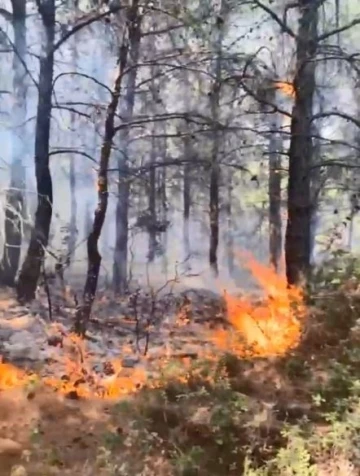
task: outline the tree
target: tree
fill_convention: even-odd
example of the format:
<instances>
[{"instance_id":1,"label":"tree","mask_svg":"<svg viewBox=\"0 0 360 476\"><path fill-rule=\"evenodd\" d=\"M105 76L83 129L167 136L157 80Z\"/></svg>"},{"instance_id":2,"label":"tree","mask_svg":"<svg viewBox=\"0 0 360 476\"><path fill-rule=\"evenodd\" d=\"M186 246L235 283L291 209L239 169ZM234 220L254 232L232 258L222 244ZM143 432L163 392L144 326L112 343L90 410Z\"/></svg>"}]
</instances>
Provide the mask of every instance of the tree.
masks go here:
<instances>
[{"instance_id":1,"label":"tree","mask_svg":"<svg viewBox=\"0 0 360 476\"><path fill-rule=\"evenodd\" d=\"M45 42L42 54L40 58L39 78L37 86L38 92L38 99L35 132L35 170L38 202L35 216L35 220L26 257L19 274L17 285L17 294L19 301L24 302L31 301L34 297L41 270L44 261L45 251L48 244L52 214L53 198L53 186L49 163L50 130L51 124L52 105L54 58L55 53L70 37L83 28L119 10L122 6L117 6L100 14L96 12L78 23L63 34L59 40L55 43L56 5L55 0L38 0L37 4L45 35Z\"/></svg>"},{"instance_id":2,"label":"tree","mask_svg":"<svg viewBox=\"0 0 360 476\"><path fill-rule=\"evenodd\" d=\"M286 271L289 284L297 284L307 275L310 265L310 239L311 201L310 190L313 153L312 131L313 99L315 88L315 78L318 26L318 13L319 3L315 1L302 0L299 5L301 17L299 23L299 30L296 37L296 56L295 75L293 81L295 92L295 96L291 122L291 139L289 153L288 200L288 214L285 245Z\"/></svg>"},{"instance_id":3,"label":"tree","mask_svg":"<svg viewBox=\"0 0 360 476\"><path fill-rule=\"evenodd\" d=\"M27 106L26 102L27 92L27 77L26 56L27 52L26 41L26 0L12 0L12 14L8 13L5 17L11 21L14 33L13 72L13 86L14 102L12 114L12 159L10 169L10 186L7 192L5 214L4 241L4 247L0 270L0 281L3 285L14 286L20 259L23 230L23 220L24 216L26 180L24 162L26 155L26 122Z\"/></svg>"},{"instance_id":4,"label":"tree","mask_svg":"<svg viewBox=\"0 0 360 476\"><path fill-rule=\"evenodd\" d=\"M269 261L271 266L278 272L282 253L282 228L281 205L282 201L281 184L281 158L282 146L280 114L272 111L268 104L277 104L276 84L269 82L266 96L267 105L265 105L265 111L267 112L269 127L268 151L269 171L268 185L269 205Z\"/></svg>"},{"instance_id":5,"label":"tree","mask_svg":"<svg viewBox=\"0 0 360 476\"><path fill-rule=\"evenodd\" d=\"M214 128L210 164L210 189L209 202L210 234L209 259L210 267L216 276L218 273L218 260L217 255L219 240L219 197L220 175L219 157L221 136L221 132L219 128L220 97L222 82L223 41L225 32L224 28L225 24L225 20L228 13L228 9L227 0L221 0L218 14L216 17L214 28L213 48L215 57L213 63L213 75L214 79L211 86L210 97L210 106L212 123Z\"/></svg>"},{"instance_id":6,"label":"tree","mask_svg":"<svg viewBox=\"0 0 360 476\"><path fill-rule=\"evenodd\" d=\"M80 336L85 334L96 292L101 262L101 256L98 249L98 244L105 219L108 203L108 170L114 137L116 133L115 120L121 93L123 79L128 60L130 45L130 33L138 21L138 0L134 0L132 4L126 11L125 30L119 50L118 67L118 71L112 92L110 101L107 108L104 131L104 137L101 149L97 181L98 191L98 203L94 214L94 218L92 228L87 240L88 267L82 302L77 311L75 322L75 330Z\"/></svg>"},{"instance_id":7,"label":"tree","mask_svg":"<svg viewBox=\"0 0 360 476\"><path fill-rule=\"evenodd\" d=\"M45 42L43 55L40 59L40 66L38 88L38 100L35 136L35 164L38 204L35 216L35 221L27 254L19 275L17 286L18 299L25 302L34 298L46 247L48 242L52 214L53 194L53 188L49 164L49 155L50 133L52 103L55 29L55 0L43 0L38 6L45 33Z\"/></svg>"},{"instance_id":8,"label":"tree","mask_svg":"<svg viewBox=\"0 0 360 476\"><path fill-rule=\"evenodd\" d=\"M128 238L129 202L130 186L128 172L129 135L130 131L130 126L123 128L120 132L121 155L118 160L118 181L116 211L116 236L113 269L113 288L116 294L124 294L127 289ZM120 114L125 124L131 122L133 115L135 96L137 72L137 65L139 57L141 38L141 26L142 18L139 13L135 3L134 6L129 12L128 21L128 34L127 73L124 80L126 83L125 94L121 102L121 110Z\"/></svg>"}]
</instances>

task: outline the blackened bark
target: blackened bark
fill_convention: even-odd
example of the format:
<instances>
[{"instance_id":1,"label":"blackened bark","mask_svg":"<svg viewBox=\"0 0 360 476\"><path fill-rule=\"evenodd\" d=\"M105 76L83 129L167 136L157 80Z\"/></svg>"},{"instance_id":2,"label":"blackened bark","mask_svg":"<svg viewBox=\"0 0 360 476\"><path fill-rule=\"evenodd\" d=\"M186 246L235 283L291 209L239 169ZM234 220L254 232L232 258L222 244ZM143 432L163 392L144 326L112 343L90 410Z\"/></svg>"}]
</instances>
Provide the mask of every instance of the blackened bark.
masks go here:
<instances>
[{"instance_id":1,"label":"blackened bark","mask_svg":"<svg viewBox=\"0 0 360 476\"><path fill-rule=\"evenodd\" d=\"M130 188L128 172L128 146L130 129L126 128L121 131L120 140L122 147L122 156L119 160L118 165L119 169L118 186L118 193L116 211L116 238L114 255L113 274L113 288L115 293L122 295L126 293L128 285L127 278L128 248L128 222L129 208ZM138 15L137 1L135 1L128 17L129 39L128 65L129 69L126 80L126 91L123 101L121 115L124 119L124 122L130 122L133 114L135 95L137 71L136 66L138 62L140 42L141 42L141 19Z\"/></svg>"},{"instance_id":2,"label":"blackened bark","mask_svg":"<svg viewBox=\"0 0 360 476\"><path fill-rule=\"evenodd\" d=\"M40 58L40 66L38 87L39 91L36 122L35 139L35 168L38 204L36 210L34 227L32 231L28 251L19 275L17 286L17 293L19 301L24 302L32 300L35 296L35 292L40 275L41 268L44 258L44 253L48 243L52 213L53 195L52 181L49 166L49 150L52 100L52 89L54 58L53 48L55 32L55 0L45 0L39 8L45 32L46 42L44 56Z\"/></svg>"},{"instance_id":3,"label":"blackened bark","mask_svg":"<svg viewBox=\"0 0 360 476\"><path fill-rule=\"evenodd\" d=\"M296 62L294 82L295 92L295 101L292 113L291 128L291 138L289 154L288 203L288 215L285 246L286 272L288 284L298 284L307 276L310 266L311 196L310 192L311 178L310 174L313 155L313 147L311 134L312 130L312 120L313 98L315 87L315 58L317 50L317 30L319 2L315 0L300 0L301 17L299 23L299 29L296 41Z\"/></svg>"},{"instance_id":4,"label":"blackened bark","mask_svg":"<svg viewBox=\"0 0 360 476\"><path fill-rule=\"evenodd\" d=\"M273 120L271 123L271 133L269 141L269 225L269 253L271 266L278 272L279 269L282 251L282 229L281 206L281 153L281 138L279 132L279 116L275 112Z\"/></svg>"},{"instance_id":5,"label":"blackened bark","mask_svg":"<svg viewBox=\"0 0 360 476\"><path fill-rule=\"evenodd\" d=\"M75 332L83 336L85 334L96 292L101 262L101 256L98 249L99 240L105 219L108 203L108 170L113 141L115 134L114 120L120 97L121 87L122 80L127 61L128 49L128 44L124 43L120 48L118 73L111 96L111 100L107 108L105 124L104 138L101 149L97 183L98 191L98 201L94 216L92 228L87 240L88 265L87 276L84 288L83 297L83 301L76 312L75 323Z\"/></svg>"},{"instance_id":6,"label":"blackened bark","mask_svg":"<svg viewBox=\"0 0 360 476\"><path fill-rule=\"evenodd\" d=\"M5 221L4 228L4 246L3 255L0 267L0 283L7 286L14 286L16 274L19 266L23 233L23 222L24 217L26 178L23 160L26 154L26 101L27 91L26 70L24 66L26 62L26 0L12 0L12 23L14 34L14 43L15 51L13 57L13 87L14 101L12 114L13 120L12 155L12 161L10 171L10 186L6 195Z\"/></svg>"}]
</instances>

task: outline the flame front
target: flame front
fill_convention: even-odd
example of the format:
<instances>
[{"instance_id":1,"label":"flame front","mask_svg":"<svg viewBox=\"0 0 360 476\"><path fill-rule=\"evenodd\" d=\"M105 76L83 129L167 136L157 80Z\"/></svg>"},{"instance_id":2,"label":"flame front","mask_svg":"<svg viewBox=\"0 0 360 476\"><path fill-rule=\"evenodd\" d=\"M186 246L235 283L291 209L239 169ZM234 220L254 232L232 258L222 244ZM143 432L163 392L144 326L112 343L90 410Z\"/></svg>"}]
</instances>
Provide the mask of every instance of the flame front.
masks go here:
<instances>
[{"instance_id":1,"label":"flame front","mask_svg":"<svg viewBox=\"0 0 360 476\"><path fill-rule=\"evenodd\" d=\"M293 348L299 343L301 332L301 319L304 314L303 296L300 288L288 287L285 277L277 274L274 270L259 263L251 258L247 258L247 266L255 277L265 293L265 297L257 302L244 297L235 297L225 293L225 299L227 307L228 318L233 330L221 330L216 332L214 341L221 349L233 352L240 356L268 356L281 355Z\"/></svg>"}]
</instances>

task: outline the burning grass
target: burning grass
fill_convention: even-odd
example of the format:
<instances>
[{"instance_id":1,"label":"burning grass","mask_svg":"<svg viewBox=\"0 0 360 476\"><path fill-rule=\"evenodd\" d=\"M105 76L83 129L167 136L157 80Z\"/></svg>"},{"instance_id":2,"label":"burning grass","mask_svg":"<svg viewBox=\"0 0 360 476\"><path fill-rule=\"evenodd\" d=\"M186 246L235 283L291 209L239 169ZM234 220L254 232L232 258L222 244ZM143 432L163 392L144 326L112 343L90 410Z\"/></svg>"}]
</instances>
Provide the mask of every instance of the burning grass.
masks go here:
<instances>
[{"instance_id":1,"label":"burning grass","mask_svg":"<svg viewBox=\"0 0 360 476\"><path fill-rule=\"evenodd\" d=\"M218 331L214 337L215 342L220 349L230 351L239 356L261 356L266 357L284 354L298 345L301 337L302 326L305 315L305 307L303 303L303 294L301 289L294 287L288 288L285 278L277 274L271 269L257 262L249 257L246 264L264 291L264 297L256 303L246 297L240 298L225 294L225 298L229 320L232 325L232 331L226 330Z\"/></svg>"}]
</instances>

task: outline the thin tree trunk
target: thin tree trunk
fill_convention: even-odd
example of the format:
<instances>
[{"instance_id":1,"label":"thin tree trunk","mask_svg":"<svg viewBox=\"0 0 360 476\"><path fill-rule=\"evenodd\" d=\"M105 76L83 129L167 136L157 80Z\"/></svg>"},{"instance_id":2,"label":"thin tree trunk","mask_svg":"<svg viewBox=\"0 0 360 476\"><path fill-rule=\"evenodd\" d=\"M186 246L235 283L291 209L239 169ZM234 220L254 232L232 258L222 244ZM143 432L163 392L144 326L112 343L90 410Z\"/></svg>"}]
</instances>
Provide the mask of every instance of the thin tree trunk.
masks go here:
<instances>
[{"instance_id":1,"label":"thin tree trunk","mask_svg":"<svg viewBox=\"0 0 360 476\"><path fill-rule=\"evenodd\" d=\"M282 229L281 206L281 154L280 156L282 142L279 132L271 132L269 143L269 253L271 266L277 271L279 271L282 249ZM271 123L271 131L279 131L279 117L277 113L274 113Z\"/></svg>"},{"instance_id":2,"label":"thin tree trunk","mask_svg":"<svg viewBox=\"0 0 360 476\"><path fill-rule=\"evenodd\" d=\"M75 158L73 154L70 157L69 177L70 187L70 218L69 229L68 252L68 258L70 263L72 263L73 258L75 251L78 232L77 227L77 210L76 187L76 175ZM76 35L74 35L73 42L74 42L73 47L72 53L73 57L72 66L75 73L77 68L77 42ZM70 120L71 124L70 129L73 136L76 132L75 127L75 113L71 112Z\"/></svg>"},{"instance_id":3,"label":"thin tree trunk","mask_svg":"<svg viewBox=\"0 0 360 476\"><path fill-rule=\"evenodd\" d=\"M319 1L300 0L301 15L296 47L296 62L294 84L296 94L291 123L291 138L289 154L288 203L288 215L285 246L285 254L287 279L289 284L298 284L307 276L310 266L310 241L311 219L311 166L313 158L313 147L311 134L312 130L312 120L313 98L315 87L315 58L317 50L317 30Z\"/></svg>"},{"instance_id":4,"label":"thin tree trunk","mask_svg":"<svg viewBox=\"0 0 360 476\"><path fill-rule=\"evenodd\" d=\"M219 240L219 197L220 175L219 155L220 143L219 117L220 109L220 94L222 78L222 48L223 44L225 19L227 8L227 0L222 0L218 17L214 28L215 36L213 46L215 55L214 66L214 81L212 85L212 89L210 95L210 106L214 132L213 133L210 172L209 219L210 217L210 236L209 259L210 268L217 277L218 273L218 259L217 255Z\"/></svg>"},{"instance_id":5,"label":"thin tree trunk","mask_svg":"<svg viewBox=\"0 0 360 476\"><path fill-rule=\"evenodd\" d=\"M157 125L154 121L152 128L152 132L150 158L149 183L148 195L149 217L150 219L148 231L149 237L149 241L148 262L150 263L154 261L156 254L158 229L157 228L157 211L156 207L157 197L156 189L157 175L157 170L154 166L159 154L159 146L158 139L155 137L158 131ZM158 110L157 104L161 104L161 98L159 93L160 87L160 83L156 81L156 78L159 73L159 69L154 62L152 63L150 69L150 75L151 79L150 84L150 90L151 94L150 103L147 107L151 110L153 115L157 115ZM155 35L151 33L149 46L155 55L156 53L156 48ZM156 21L152 21L152 30L155 31L157 27Z\"/></svg>"},{"instance_id":6,"label":"thin tree trunk","mask_svg":"<svg viewBox=\"0 0 360 476\"><path fill-rule=\"evenodd\" d=\"M168 266L167 257L168 231L168 214L167 191L167 168L163 167L158 173L159 179L159 189L158 198L159 208L158 213L161 222L165 224L166 227L164 232L162 234L161 245L162 243L162 267L166 280L168 271L167 266ZM161 155L164 161L166 161L167 153L167 141L166 136L163 140L162 145ZM166 135L166 126L164 123L163 130L163 134Z\"/></svg>"},{"instance_id":7,"label":"thin tree trunk","mask_svg":"<svg viewBox=\"0 0 360 476\"><path fill-rule=\"evenodd\" d=\"M13 120L12 155L12 161L10 171L10 186L6 196L4 236L4 246L3 255L0 267L0 281L3 285L14 286L20 260L23 231L23 224L25 201L26 178L24 164L27 148L26 137L26 119L27 75L24 65L26 61L26 0L12 0L12 23L14 34L14 43L15 51L13 57L13 88L14 100L12 116Z\"/></svg>"},{"instance_id":8,"label":"thin tree trunk","mask_svg":"<svg viewBox=\"0 0 360 476\"><path fill-rule=\"evenodd\" d=\"M191 250L190 235L189 223L190 217L191 203L190 162L185 162L183 169L183 235L186 266L187 269L190 269ZM192 154L191 147L191 138L187 135L184 140L184 160L189 161Z\"/></svg>"},{"instance_id":9,"label":"thin tree trunk","mask_svg":"<svg viewBox=\"0 0 360 476\"><path fill-rule=\"evenodd\" d=\"M28 251L19 275L17 286L18 299L24 302L32 300L34 297L44 257L44 253L48 243L52 213L53 195L52 180L49 167L49 152L51 117L52 101L52 89L54 58L53 48L55 32L55 0L46 0L41 4L40 11L45 31L46 41L44 56L40 58L39 89L35 135L35 168L38 204L35 216L35 223L31 235Z\"/></svg>"},{"instance_id":10,"label":"thin tree trunk","mask_svg":"<svg viewBox=\"0 0 360 476\"><path fill-rule=\"evenodd\" d=\"M80 335L85 335L93 304L95 297L100 269L101 261L101 256L98 249L99 240L105 219L108 203L108 169L112 146L115 133L114 121L120 97L122 80L127 61L128 51L128 43L124 43L120 48L118 73L111 96L111 100L108 106L106 116L104 138L101 149L97 183L98 191L98 201L94 216L92 228L87 240L88 265L87 276L84 288L83 297L83 302L76 312L75 325L75 331Z\"/></svg>"},{"instance_id":11,"label":"thin tree trunk","mask_svg":"<svg viewBox=\"0 0 360 476\"><path fill-rule=\"evenodd\" d=\"M231 277L234 275L234 268L235 270L234 261L234 250L233 235L232 200L233 183L232 176L232 172L233 171L229 170L228 179L228 193L226 210L227 220L227 230L226 245L226 249L228 268L229 273Z\"/></svg>"},{"instance_id":12,"label":"thin tree trunk","mask_svg":"<svg viewBox=\"0 0 360 476\"><path fill-rule=\"evenodd\" d=\"M149 218L150 218L148 231L149 237L148 262L150 263L154 261L155 257L157 243L156 222L157 224L156 203L156 169L154 165L155 163L157 150L156 149L156 140L153 136L151 143L150 162L149 181L148 202L149 208ZM153 135L155 135L156 131L155 125L153 128Z\"/></svg>"},{"instance_id":13,"label":"thin tree trunk","mask_svg":"<svg viewBox=\"0 0 360 476\"><path fill-rule=\"evenodd\" d=\"M128 173L128 145L130 129L125 127L120 136L120 140L122 145L122 155L119 159L118 165L119 169L118 186L118 193L116 211L116 238L114 255L113 274L113 288L115 293L122 295L126 293L128 285L127 278L128 250L128 221L129 209L130 187ZM136 66L138 62L141 37L141 20L138 16L137 1L135 1L129 18L129 53L128 62L129 70L126 82L126 91L123 103L123 109L120 114L124 118L124 122L130 122L133 115L137 72Z\"/></svg>"},{"instance_id":14,"label":"thin tree trunk","mask_svg":"<svg viewBox=\"0 0 360 476\"><path fill-rule=\"evenodd\" d=\"M190 167L188 163L184 164L183 177L183 235L184 243L185 259L190 267L191 252L190 231L189 225L191 204L191 195L190 172Z\"/></svg>"}]
</instances>

